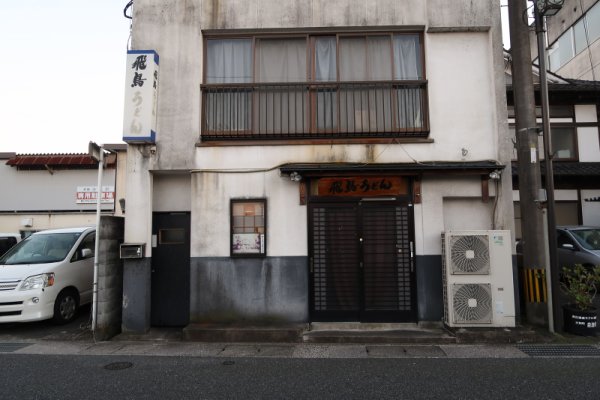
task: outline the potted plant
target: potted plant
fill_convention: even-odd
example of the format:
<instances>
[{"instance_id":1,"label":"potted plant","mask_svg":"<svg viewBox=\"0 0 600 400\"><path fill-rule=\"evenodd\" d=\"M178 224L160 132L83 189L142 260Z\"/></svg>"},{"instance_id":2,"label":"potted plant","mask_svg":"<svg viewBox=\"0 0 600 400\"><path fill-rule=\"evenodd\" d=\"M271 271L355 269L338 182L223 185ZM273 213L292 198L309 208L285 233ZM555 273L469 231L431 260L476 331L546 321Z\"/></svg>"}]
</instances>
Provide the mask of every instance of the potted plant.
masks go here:
<instances>
[{"instance_id":1,"label":"potted plant","mask_svg":"<svg viewBox=\"0 0 600 400\"><path fill-rule=\"evenodd\" d=\"M580 263L571 268L567 267L563 268L563 274L561 282L561 288L571 302L563 307L564 311L564 331L578 335L591 336L595 335L598 325L597 318L598 320L597 310L593 303L595 297L600 286L600 266L592 267L584 267Z\"/></svg>"}]
</instances>

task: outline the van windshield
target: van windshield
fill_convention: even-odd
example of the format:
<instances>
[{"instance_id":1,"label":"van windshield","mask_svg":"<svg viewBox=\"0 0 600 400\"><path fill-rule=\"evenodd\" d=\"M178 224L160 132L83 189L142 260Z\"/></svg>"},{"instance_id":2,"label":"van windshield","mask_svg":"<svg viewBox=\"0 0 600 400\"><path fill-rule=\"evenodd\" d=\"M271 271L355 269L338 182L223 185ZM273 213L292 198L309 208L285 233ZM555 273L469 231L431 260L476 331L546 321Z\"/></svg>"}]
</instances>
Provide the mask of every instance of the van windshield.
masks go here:
<instances>
[{"instance_id":1,"label":"van windshield","mask_svg":"<svg viewBox=\"0 0 600 400\"><path fill-rule=\"evenodd\" d=\"M35 234L22 241L13 247L5 254L0 259L0 265L29 264L38 264L62 261L67 255L81 234L82 233L54 233L52 234Z\"/></svg>"}]
</instances>

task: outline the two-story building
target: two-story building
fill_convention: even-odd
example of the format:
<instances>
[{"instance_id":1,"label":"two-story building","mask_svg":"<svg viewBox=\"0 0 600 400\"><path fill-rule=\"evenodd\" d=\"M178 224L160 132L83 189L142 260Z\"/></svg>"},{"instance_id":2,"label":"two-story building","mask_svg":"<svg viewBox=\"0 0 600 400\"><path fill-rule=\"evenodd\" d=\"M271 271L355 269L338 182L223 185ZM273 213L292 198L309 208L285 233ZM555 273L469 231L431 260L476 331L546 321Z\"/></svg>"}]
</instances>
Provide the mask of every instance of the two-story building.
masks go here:
<instances>
[{"instance_id":1,"label":"two-story building","mask_svg":"<svg viewBox=\"0 0 600 400\"><path fill-rule=\"evenodd\" d=\"M451 230L513 230L511 167L512 145L507 127L500 12L497 1L393 0L287 1L260 0L136 0L133 12L132 47L136 50L154 50L160 58L155 132L148 143L129 143L125 242L145 244L143 258L125 260L123 329L143 332L151 325L181 326L193 322L273 322L354 321L440 322L444 309L441 233ZM486 306L502 313L505 305L499 300ZM500 267L513 276L510 262Z\"/></svg>"}]
</instances>

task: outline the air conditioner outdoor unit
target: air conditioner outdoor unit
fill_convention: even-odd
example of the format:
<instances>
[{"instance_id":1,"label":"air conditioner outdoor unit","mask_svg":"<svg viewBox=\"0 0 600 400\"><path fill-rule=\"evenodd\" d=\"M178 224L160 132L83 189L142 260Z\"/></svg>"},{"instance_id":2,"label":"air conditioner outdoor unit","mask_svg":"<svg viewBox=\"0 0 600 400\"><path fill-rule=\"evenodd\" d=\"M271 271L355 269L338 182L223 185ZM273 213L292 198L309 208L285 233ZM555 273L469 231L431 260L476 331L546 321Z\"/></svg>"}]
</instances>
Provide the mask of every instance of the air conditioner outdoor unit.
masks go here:
<instances>
[{"instance_id":1,"label":"air conditioner outdoor unit","mask_svg":"<svg viewBox=\"0 0 600 400\"><path fill-rule=\"evenodd\" d=\"M515 311L512 262L512 242L509 230L474 230L472 231L447 231L442 234L442 250L444 305L444 322L450 327L515 327Z\"/></svg>"}]
</instances>

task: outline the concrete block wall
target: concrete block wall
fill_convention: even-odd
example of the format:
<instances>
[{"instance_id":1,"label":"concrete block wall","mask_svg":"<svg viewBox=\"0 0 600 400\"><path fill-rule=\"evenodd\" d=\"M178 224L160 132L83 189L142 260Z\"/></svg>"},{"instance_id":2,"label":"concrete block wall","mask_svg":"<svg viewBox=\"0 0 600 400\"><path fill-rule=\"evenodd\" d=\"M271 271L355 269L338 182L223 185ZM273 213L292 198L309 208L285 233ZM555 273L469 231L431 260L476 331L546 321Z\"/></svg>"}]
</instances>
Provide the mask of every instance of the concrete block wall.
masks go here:
<instances>
[{"instance_id":1,"label":"concrete block wall","mask_svg":"<svg viewBox=\"0 0 600 400\"><path fill-rule=\"evenodd\" d=\"M104 216L100 220L98 262L99 266L98 281L97 322L95 336L95 340L107 340L121 332L123 286L123 263L120 258L119 251L120 244L123 243L124 231L124 219L120 217Z\"/></svg>"}]
</instances>

